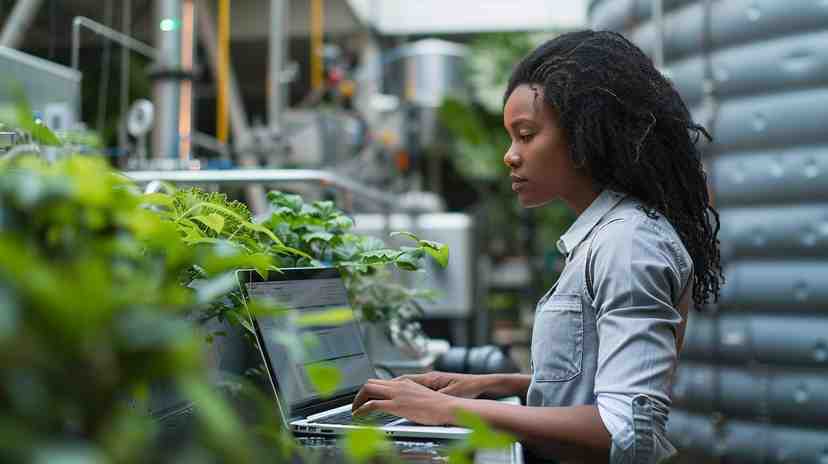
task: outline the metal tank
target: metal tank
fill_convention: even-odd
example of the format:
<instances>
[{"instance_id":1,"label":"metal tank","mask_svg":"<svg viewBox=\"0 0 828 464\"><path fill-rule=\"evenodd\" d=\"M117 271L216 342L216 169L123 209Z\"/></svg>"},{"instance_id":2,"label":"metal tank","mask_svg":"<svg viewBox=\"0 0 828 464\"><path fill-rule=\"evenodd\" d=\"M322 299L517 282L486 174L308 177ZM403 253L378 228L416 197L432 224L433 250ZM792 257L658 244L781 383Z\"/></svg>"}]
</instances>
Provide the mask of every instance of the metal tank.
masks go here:
<instances>
[{"instance_id":1,"label":"metal tank","mask_svg":"<svg viewBox=\"0 0 828 464\"><path fill-rule=\"evenodd\" d=\"M463 100L468 99L469 88L465 75L465 61L468 51L466 46L451 42L435 39L425 39L403 45L389 52L383 63L383 93L396 96L405 103L409 113L404 124L409 126L414 122L418 127L416 138L419 146L428 147L435 139L437 128L437 110L444 97L448 96Z\"/></svg>"},{"instance_id":2,"label":"metal tank","mask_svg":"<svg viewBox=\"0 0 828 464\"><path fill-rule=\"evenodd\" d=\"M729 463L828 463L828 3L824 0L591 0L589 7L591 28L617 30L643 48L672 80L697 119L712 132L715 142L705 148L705 159L722 221L721 237L727 283L719 303L704 314L692 314L673 392L674 403L668 429L674 442L693 456L705 456Z\"/></svg>"}]
</instances>

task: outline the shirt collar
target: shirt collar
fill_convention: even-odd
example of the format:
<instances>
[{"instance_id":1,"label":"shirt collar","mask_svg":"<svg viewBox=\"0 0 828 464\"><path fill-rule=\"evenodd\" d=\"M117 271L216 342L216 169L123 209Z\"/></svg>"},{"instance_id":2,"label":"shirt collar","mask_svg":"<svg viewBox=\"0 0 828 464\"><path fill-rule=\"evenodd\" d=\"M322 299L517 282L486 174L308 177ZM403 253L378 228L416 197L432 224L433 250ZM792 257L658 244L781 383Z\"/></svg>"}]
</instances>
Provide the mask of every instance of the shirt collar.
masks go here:
<instances>
[{"instance_id":1,"label":"shirt collar","mask_svg":"<svg viewBox=\"0 0 828 464\"><path fill-rule=\"evenodd\" d=\"M619 203L627 196L624 194L607 189L604 189L588 208L582 212L571 226L560 238L557 243L557 248L563 255L568 256L587 236L598 223Z\"/></svg>"}]
</instances>

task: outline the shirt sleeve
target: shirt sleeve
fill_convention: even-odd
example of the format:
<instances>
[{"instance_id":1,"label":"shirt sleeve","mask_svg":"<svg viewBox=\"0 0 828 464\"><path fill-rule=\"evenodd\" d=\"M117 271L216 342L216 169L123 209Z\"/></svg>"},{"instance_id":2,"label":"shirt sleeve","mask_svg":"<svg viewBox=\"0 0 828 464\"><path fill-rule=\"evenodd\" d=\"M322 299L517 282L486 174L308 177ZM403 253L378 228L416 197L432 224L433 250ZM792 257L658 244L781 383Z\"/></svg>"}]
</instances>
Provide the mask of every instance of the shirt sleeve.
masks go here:
<instances>
[{"instance_id":1,"label":"shirt sleeve","mask_svg":"<svg viewBox=\"0 0 828 464\"><path fill-rule=\"evenodd\" d=\"M599 348L594 392L599 413L612 438L611 463L660 463L675 454L675 448L667 441L665 431L670 404L671 384L677 361L676 333L683 319L676 307L690 274L689 257L673 232L653 219L644 217L619 220L609 223L596 233L592 242L587 264L591 269L593 297L592 303L596 311Z\"/></svg>"}]
</instances>

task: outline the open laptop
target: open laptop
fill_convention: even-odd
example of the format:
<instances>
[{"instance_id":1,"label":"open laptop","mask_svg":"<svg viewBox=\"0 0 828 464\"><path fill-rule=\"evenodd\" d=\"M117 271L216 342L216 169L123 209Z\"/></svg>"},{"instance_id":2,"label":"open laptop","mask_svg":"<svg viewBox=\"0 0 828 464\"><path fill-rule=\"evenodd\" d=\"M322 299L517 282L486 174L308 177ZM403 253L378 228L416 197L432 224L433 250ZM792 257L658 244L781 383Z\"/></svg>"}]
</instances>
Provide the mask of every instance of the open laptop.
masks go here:
<instances>
[{"instance_id":1,"label":"open laptop","mask_svg":"<svg viewBox=\"0 0 828 464\"><path fill-rule=\"evenodd\" d=\"M471 430L460 427L419 425L402 418L381 414L372 418L370 425L351 417L351 405L358 391L369 378L375 377L374 367L366 351L358 324L349 301L342 277L337 268L287 268L281 272L271 271L265 279L254 270L238 270L237 276L246 307L251 299L268 299L274 301L287 310L279 315L254 317L248 308L248 314L255 328L258 346L268 373L282 418L294 432L327 435L337 435L356 427L379 427L389 436L420 438L461 439ZM308 369L317 362L337 368L343 377L333 393L325 398L317 392L310 380ZM310 332L317 341L298 360L284 339L284 333L299 339ZM307 323L310 317L331 310L350 311L351 319L339 324ZM295 323L299 318L307 322L302 324Z\"/></svg>"}]
</instances>

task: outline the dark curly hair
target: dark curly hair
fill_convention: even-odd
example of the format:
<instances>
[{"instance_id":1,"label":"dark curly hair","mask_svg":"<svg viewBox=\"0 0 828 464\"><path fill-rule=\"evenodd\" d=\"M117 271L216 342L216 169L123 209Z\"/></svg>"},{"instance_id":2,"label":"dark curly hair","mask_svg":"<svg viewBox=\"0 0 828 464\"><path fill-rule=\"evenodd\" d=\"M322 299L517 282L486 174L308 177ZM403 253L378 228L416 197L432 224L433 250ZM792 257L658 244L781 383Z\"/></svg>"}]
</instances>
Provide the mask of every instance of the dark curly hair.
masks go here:
<instances>
[{"instance_id":1,"label":"dark curly hair","mask_svg":"<svg viewBox=\"0 0 828 464\"><path fill-rule=\"evenodd\" d=\"M685 104L671 83L655 67L652 62L639 48L616 32L587 30L563 34L539 46L521 61L512 72L504 98L504 103L516 88L523 84L536 85L543 88L543 99L557 111L561 127L568 139L570 155L576 165L587 172L599 188L609 188L632 195L639 200L650 217L660 212L674 227L694 261L693 292L695 303L702 304L717 300L724 278L721 268L718 235L720 217L711 204L700 152L696 145L701 135L711 140L710 135L701 125L695 124Z\"/></svg>"}]
</instances>

